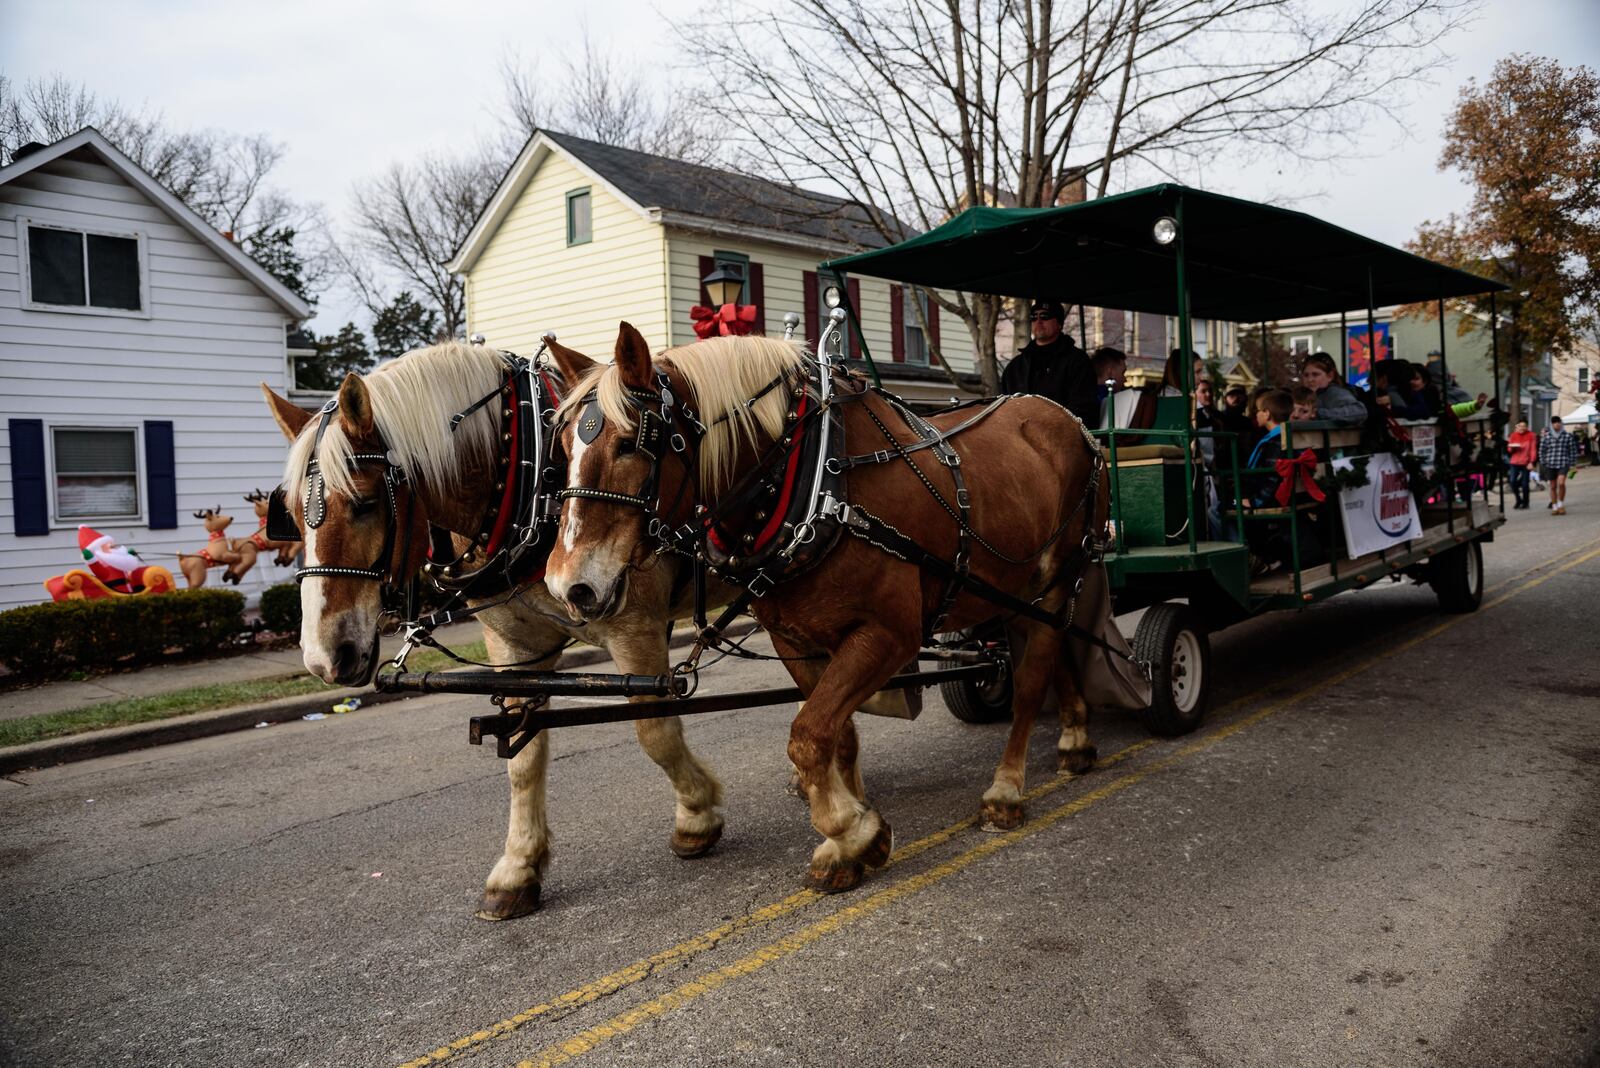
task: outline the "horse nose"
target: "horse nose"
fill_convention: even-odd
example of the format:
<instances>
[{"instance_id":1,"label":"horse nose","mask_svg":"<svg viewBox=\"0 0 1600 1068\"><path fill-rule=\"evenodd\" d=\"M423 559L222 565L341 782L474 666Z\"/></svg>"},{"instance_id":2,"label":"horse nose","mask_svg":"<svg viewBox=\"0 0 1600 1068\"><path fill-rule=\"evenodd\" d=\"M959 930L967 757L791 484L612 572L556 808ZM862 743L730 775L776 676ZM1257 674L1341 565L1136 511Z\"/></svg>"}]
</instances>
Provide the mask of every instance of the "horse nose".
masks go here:
<instances>
[{"instance_id":1,"label":"horse nose","mask_svg":"<svg viewBox=\"0 0 1600 1068\"><path fill-rule=\"evenodd\" d=\"M342 680L357 677L364 674L365 660L365 653L356 643L347 641L339 644L335 651L333 668L335 677Z\"/></svg>"},{"instance_id":2,"label":"horse nose","mask_svg":"<svg viewBox=\"0 0 1600 1068\"><path fill-rule=\"evenodd\" d=\"M581 582L573 585L568 589L567 598L569 604L579 612L584 618L591 618L597 615L601 606L593 587Z\"/></svg>"}]
</instances>

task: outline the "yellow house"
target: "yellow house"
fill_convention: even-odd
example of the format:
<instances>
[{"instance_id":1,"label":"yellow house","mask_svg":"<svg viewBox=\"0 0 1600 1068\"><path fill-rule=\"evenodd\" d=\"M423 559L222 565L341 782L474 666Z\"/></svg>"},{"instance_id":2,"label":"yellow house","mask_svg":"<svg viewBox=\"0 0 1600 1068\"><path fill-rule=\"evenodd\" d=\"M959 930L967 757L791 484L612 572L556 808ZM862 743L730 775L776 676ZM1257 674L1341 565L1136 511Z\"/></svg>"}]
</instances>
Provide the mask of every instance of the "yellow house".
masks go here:
<instances>
[{"instance_id":1,"label":"yellow house","mask_svg":"<svg viewBox=\"0 0 1600 1068\"><path fill-rule=\"evenodd\" d=\"M610 358L620 320L628 320L658 348L695 341L690 307L709 303L700 280L719 267L732 268L745 279L739 303L757 306L757 330L780 336L787 312L801 316L801 335L814 340L826 311L821 291L838 280L817 268L826 259L886 243L856 202L709 167L695 165L542 130L526 144L448 268L465 277L468 329L500 348L531 354L545 330L554 330L563 343L597 358ZM972 345L964 324L916 291L873 278L843 279L862 326L848 341L851 357L872 356L888 388L910 399L932 402L948 398L956 390L928 352L935 348L959 374L973 372ZM926 332L913 300L927 301Z\"/></svg>"}]
</instances>

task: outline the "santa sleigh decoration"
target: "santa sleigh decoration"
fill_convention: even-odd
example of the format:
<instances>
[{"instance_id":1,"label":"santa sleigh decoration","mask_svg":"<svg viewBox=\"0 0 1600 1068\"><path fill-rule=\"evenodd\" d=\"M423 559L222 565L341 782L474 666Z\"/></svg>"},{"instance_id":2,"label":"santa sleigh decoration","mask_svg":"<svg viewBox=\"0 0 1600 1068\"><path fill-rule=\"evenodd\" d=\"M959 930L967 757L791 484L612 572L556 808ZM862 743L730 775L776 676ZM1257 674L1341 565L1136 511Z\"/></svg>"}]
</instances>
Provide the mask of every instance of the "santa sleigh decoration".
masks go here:
<instances>
[{"instance_id":1,"label":"santa sleigh decoration","mask_svg":"<svg viewBox=\"0 0 1600 1068\"><path fill-rule=\"evenodd\" d=\"M54 600L59 601L167 593L176 589L174 575L166 567L145 564L137 552L120 544L114 538L81 524L78 531L79 547L88 569L75 569L46 580L44 586Z\"/></svg>"},{"instance_id":2,"label":"santa sleigh decoration","mask_svg":"<svg viewBox=\"0 0 1600 1068\"><path fill-rule=\"evenodd\" d=\"M222 582L237 585L241 579L255 564L259 548L251 538L229 539L224 533L233 520L231 516L221 514L220 505L216 508L194 512L193 517L202 521L208 533L208 544L196 553L179 553L179 563L189 589L204 587L207 571L213 567L224 567Z\"/></svg>"}]
</instances>

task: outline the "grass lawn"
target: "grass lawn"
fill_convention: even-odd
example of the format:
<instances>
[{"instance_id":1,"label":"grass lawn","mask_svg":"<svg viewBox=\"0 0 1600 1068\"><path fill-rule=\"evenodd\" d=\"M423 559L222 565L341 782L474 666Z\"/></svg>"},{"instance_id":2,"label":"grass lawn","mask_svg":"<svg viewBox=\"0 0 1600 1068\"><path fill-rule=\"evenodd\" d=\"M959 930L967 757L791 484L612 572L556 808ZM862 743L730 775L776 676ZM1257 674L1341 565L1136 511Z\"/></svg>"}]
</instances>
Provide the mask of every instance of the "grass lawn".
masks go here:
<instances>
[{"instance_id":1,"label":"grass lawn","mask_svg":"<svg viewBox=\"0 0 1600 1068\"><path fill-rule=\"evenodd\" d=\"M244 682L209 685L145 697L118 699L70 710L0 721L0 747L17 745L99 729L160 720L176 716L332 690L318 678L302 673ZM436 671L458 666L437 650L424 649L413 652L406 663L409 671ZM458 654L470 660L484 660L488 654L482 641L457 649Z\"/></svg>"}]
</instances>

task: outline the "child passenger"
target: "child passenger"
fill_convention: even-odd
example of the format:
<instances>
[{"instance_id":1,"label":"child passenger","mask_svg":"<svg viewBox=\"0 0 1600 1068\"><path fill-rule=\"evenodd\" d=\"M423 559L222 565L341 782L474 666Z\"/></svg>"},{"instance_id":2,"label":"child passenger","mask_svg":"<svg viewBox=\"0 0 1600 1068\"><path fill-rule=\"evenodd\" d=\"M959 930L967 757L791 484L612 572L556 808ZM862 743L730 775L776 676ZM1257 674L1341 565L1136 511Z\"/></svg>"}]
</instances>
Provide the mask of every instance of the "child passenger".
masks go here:
<instances>
[{"instance_id":1,"label":"child passenger","mask_svg":"<svg viewBox=\"0 0 1600 1068\"><path fill-rule=\"evenodd\" d=\"M1290 422L1312 421L1317 418L1317 395L1309 386L1301 385L1295 387L1291 392L1293 403L1293 409L1290 418Z\"/></svg>"},{"instance_id":2,"label":"child passenger","mask_svg":"<svg viewBox=\"0 0 1600 1068\"><path fill-rule=\"evenodd\" d=\"M1293 525L1287 520L1256 521L1246 526L1246 540L1252 560L1252 574L1258 576L1292 563L1294 556L1292 533L1299 533L1301 566L1320 562L1322 554L1313 531L1314 519L1310 514L1301 516ZM1283 455L1279 426L1290 419L1294 406L1293 396L1285 390L1269 390L1257 398L1254 410L1257 423L1265 435L1250 456L1248 468L1272 468ZM1246 475L1243 495L1245 507L1252 510L1279 507L1276 495L1281 479L1273 469L1263 473Z\"/></svg>"},{"instance_id":3,"label":"child passenger","mask_svg":"<svg viewBox=\"0 0 1600 1068\"><path fill-rule=\"evenodd\" d=\"M1366 405L1340 380L1333 359L1326 353L1318 352L1307 357L1301 366L1300 381L1316 394L1316 418L1354 425L1364 422L1367 415Z\"/></svg>"}]
</instances>

